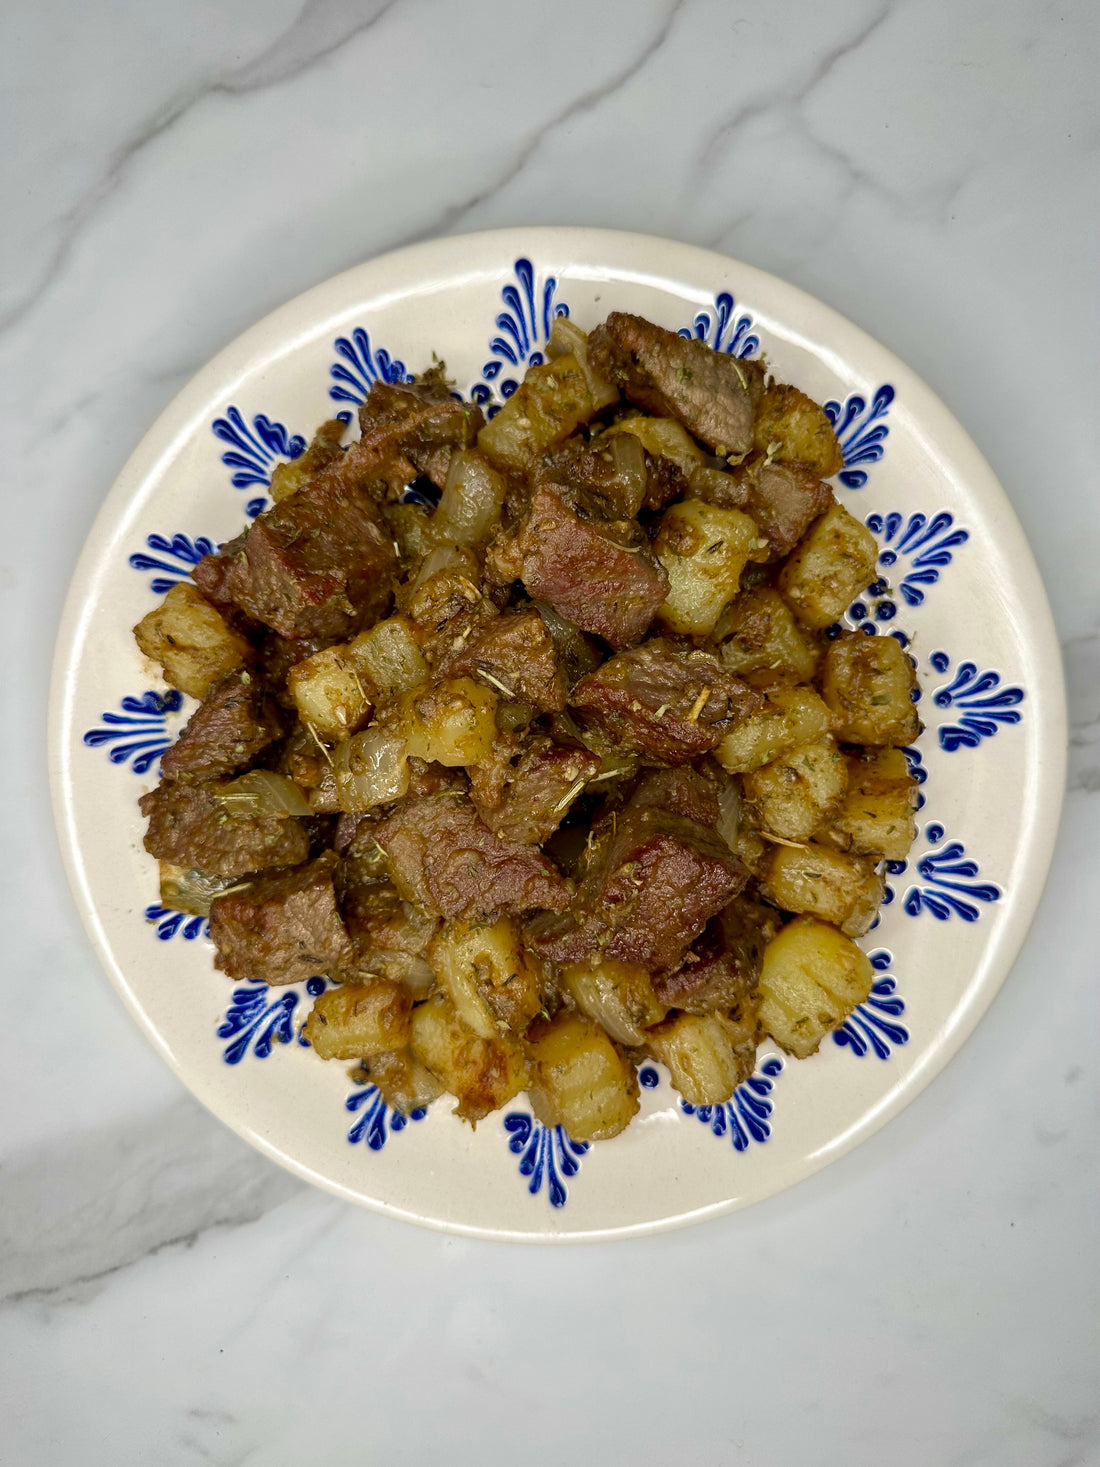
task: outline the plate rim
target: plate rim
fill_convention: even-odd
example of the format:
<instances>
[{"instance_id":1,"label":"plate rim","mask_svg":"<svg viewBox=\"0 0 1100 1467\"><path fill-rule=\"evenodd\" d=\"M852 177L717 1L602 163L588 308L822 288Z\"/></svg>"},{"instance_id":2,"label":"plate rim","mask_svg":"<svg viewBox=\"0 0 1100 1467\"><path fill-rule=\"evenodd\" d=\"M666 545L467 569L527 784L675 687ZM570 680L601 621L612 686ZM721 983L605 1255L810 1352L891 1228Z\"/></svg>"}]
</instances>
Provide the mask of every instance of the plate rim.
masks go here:
<instances>
[{"instance_id":1,"label":"plate rim","mask_svg":"<svg viewBox=\"0 0 1100 1467\"><path fill-rule=\"evenodd\" d=\"M730 1214L787 1191L856 1148L912 1103L961 1051L1012 972L1043 896L1061 826L1067 755L1067 712L1061 652L1049 599L1024 530L997 475L952 411L914 370L886 346L834 307L784 279L717 251L638 232L561 225L530 225L433 238L370 258L307 289L263 316L223 346L168 402L131 451L100 505L73 568L56 633L48 695L47 756L55 836L78 915L102 969L146 1040L200 1104L257 1150L305 1181L377 1213L451 1235L513 1243L589 1243L652 1235ZM423 294L425 269L441 278L457 269L459 255L479 248L486 255L576 253L606 259L671 251L670 265L639 267L638 274L667 285L679 275L706 278L707 269L737 274L741 294L750 298L758 283L813 311L826 327L840 325L850 342L841 362L856 352L876 356L896 379L903 379L916 423L933 422L932 442L940 444L943 430L953 439L946 454L958 467L969 492L997 509L999 545L1027 589L1028 637L1046 745L1034 773L1037 817L990 970L945 1033L941 1032L904 1084L823 1153L804 1159L800 1176L750 1196L726 1199L674 1216L584 1230L522 1230L470 1224L401 1207L347 1186L283 1152L236 1111L221 1105L199 1078L182 1066L134 993L98 916L78 838L73 802L72 723L78 634L91 613L94 574L120 536L121 513L204 421L213 395L226 399L261 357L271 363L293 353L297 343L346 318L352 294L377 296L388 274L408 281L390 294ZM829 353L814 341L818 357Z\"/></svg>"}]
</instances>

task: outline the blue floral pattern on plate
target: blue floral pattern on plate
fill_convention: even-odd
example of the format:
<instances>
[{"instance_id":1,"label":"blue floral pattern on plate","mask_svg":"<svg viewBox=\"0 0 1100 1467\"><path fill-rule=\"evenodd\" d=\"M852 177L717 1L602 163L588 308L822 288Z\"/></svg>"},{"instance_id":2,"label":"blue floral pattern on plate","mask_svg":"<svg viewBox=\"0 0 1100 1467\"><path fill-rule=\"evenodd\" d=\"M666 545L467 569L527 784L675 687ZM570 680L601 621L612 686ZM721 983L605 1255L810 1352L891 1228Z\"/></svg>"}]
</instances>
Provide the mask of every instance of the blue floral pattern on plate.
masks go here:
<instances>
[{"instance_id":1,"label":"blue floral pattern on plate","mask_svg":"<svg viewBox=\"0 0 1100 1467\"><path fill-rule=\"evenodd\" d=\"M565 1181L576 1175L580 1168L580 1161L589 1149L589 1143L573 1141L559 1124L549 1128L525 1112L513 1112L504 1117L504 1128L509 1137L508 1145L511 1152L520 1156L519 1174L528 1179L528 1191L533 1195L539 1194L545 1179L549 1203L555 1208L564 1207L568 1196Z\"/></svg>"},{"instance_id":2,"label":"blue floral pattern on plate","mask_svg":"<svg viewBox=\"0 0 1100 1467\"><path fill-rule=\"evenodd\" d=\"M709 1128L716 1138L729 1134L734 1150L742 1152L748 1149L751 1143L764 1144L771 1136L770 1121L773 1106L770 1097L775 1079L783 1069L783 1060L772 1054L761 1062L756 1073L738 1087L729 1101L719 1105L694 1106L682 1099L679 1106L685 1115L693 1116Z\"/></svg>"},{"instance_id":3,"label":"blue floral pattern on plate","mask_svg":"<svg viewBox=\"0 0 1100 1467\"><path fill-rule=\"evenodd\" d=\"M825 401L823 408L833 426L843 454L844 467L837 477L849 489L860 489L867 483L868 474L860 465L877 463L883 458L885 441L890 431L885 420L896 395L892 384L882 384L876 391L869 405L861 394L850 394L842 403L836 400Z\"/></svg>"},{"instance_id":4,"label":"blue floral pattern on plate","mask_svg":"<svg viewBox=\"0 0 1100 1467\"><path fill-rule=\"evenodd\" d=\"M417 1122L423 1119L428 1111L424 1108L415 1109L407 1116L387 1105L380 1091L372 1083L355 1089L345 1102L345 1109L353 1114L362 1113L348 1131L347 1139L352 1145L364 1140L370 1150L377 1151L382 1149L389 1135L402 1132L410 1121Z\"/></svg>"},{"instance_id":5,"label":"blue floral pattern on plate","mask_svg":"<svg viewBox=\"0 0 1100 1467\"><path fill-rule=\"evenodd\" d=\"M276 1043L289 1044L295 1040L293 1017L303 994L315 996L325 989L327 980L317 975L302 985L291 985L275 990L265 983L243 985L234 989L225 1014L217 1029L217 1038L231 1041L222 1052L226 1064L236 1065L250 1052L256 1059L267 1059ZM308 1041L298 1034L298 1043L308 1048Z\"/></svg>"},{"instance_id":6,"label":"blue floral pattern on plate","mask_svg":"<svg viewBox=\"0 0 1100 1467\"><path fill-rule=\"evenodd\" d=\"M272 472L277 462L294 460L306 450L306 440L300 435L291 435L285 425L262 414L255 415L250 428L239 408L230 404L223 417L216 418L210 426L214 436L231 447L221 457L223 464L232 469L231 484L241 490L256 486L269 487ZM246 513L253 518L266 506L266 498L255 498L246 503Z\"/></svg>"},{"instance_id":7,"label":"blue floral pattern on plate","mask_svg":"<svg viewBox=\"0 0 1100 1467\"><path fill-rule=\"evenodd\" d=\"M189 941L201 936L208 936L209 924L205 917L188 914L172 908L167 908L156 902L146 907L144 914L146 920L155 925L156 935L162 941L167 941L178 934Z\"/></svg>"},{"instance_id":8,"label":"blue floral pattern on plate","mask_svg":"<svg viewBox=\"0 0 1100 1467\"><path fill-rule=\"evenodd\" d=\"M386 349L373 347L368 331L358 326L347 336L337 337L333 344L338 360L328 370L334 384L329 387L329 396L333 401L350 403L357 407L364 403L374 382L394 383L413 380L403 361L392 356ZM340 413L340 417L350 419L350 414Z\"/></svg>"},{"instance_id":9,"label":"blue floral pattern on plate","mask_svg":"<svg viewBox=\"0 0 1100 1467\"><path fill-rule=\"evenodd\" d=\"M909 1042L909 1030L896 1020L905 1012L905 1001L896 994L896 979L887 971L892 963L892 955L887 949L879 949L868 954L873 970L882 976L875 978L868 999L856 1007L841 1026L833 1032L833 1041L837 1046L849 1048L859 1058L871 1053L881 1060L889 1058L892 1051L891 1046L901 1046Z\"/></svg>"},{"instance_id":10,"label":"blue floral pattern on plate","mask_svg":"<svg viewBox=\"0 0 1100 1467\"><path fill-rule=\"evenodd\" d=\"M690 326L681 327L678 333L681 337L698 339L717 351L743 358L752 357L760 348L760 340L753 330L753 321L748 313L737 316L735 299L730 292L722 292L715 297L713 310L702 310L696 314Z\"/></svg>"},{"instance_id":11,"label":"blue floral pattern on plate","mask_svg":"<svg viewBox=\"0 0 1100 1467\"><path fill-rule=\"evenodd\" d=\"M183 696L174 689L162 694L150 690L137 697L127 696L120 700L121 713L106 711L101 716L101 726L86 731L83 736L83 743L92 748L107 747L109 760L115 764L130 763L135 774L144 775L173 740L168 732L168 715L180 712Z\"/></svg>"},{"instance_id":12,"label":"blue floral pattern on plate","mask_svg":"<svg viewBox=\"0 0 1100 1467\"><path fill-rule=\"evenodd\" d=\"M938 709L955 708L960 714L958 721L941 725L937 731L938 741L945 752L978 747L983 739L992 737L1002 727L1020 723L1022 715L1018 708L1026 696L1018 686L1002 686L1000 674L991 670L980 672L975 662L965 661L957 666L953 680L933 692L932 701ZM929 660L933 669L943 676L951 670L951 659L946 652L934 650Z\"/></svg>"},{"instance_id":13,"label":"blue floral pattern on plate","mask_svg":"<svg viewBox=\"0 0 1100 1467\"><path fill-rule=\"evenodd\" d=\"M150 584L150 590L159 595L166 593L176 584L190 579L190 569L205 556L214 552L216 544L207 537L191 538L178 532L170 538L157 534L149 534L146 539L148 550L154 553L138 552L129 555L129 565L138 572L157 571L163 573L154 577Z\"/></svg>"},{"instance_id":14,"label":"blue floral pattern on plate","mask_svg":"<svg viewBox=\"0 0 1100 1467\"><path fill-rule=\"evenodd\" d=\"M497 333L489 339L490 360L482 367L481 380L472 387L470 397L482 405L491 404L492 398L507 399L518 387L518 378L509 375L501 379L501 373L513 367L520 375L529 367L544 362L544 350L556 317L569 315L569 305L556 300L557 278L551 275L540 281L530 260L521 256L514 263L514 279L502 286L501 295L504 309L495 318Z\"/></svg>"}]
</instances>

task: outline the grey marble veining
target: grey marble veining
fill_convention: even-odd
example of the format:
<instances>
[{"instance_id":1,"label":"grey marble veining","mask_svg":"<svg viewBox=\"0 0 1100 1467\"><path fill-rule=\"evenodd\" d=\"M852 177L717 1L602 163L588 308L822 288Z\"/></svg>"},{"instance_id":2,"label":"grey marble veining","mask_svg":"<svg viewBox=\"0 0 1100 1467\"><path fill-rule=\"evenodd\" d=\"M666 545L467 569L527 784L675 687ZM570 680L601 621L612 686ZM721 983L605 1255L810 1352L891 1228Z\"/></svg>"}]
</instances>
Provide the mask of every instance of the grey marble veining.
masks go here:
<instances>
[{"instance_id":1,"label":"grey marble veining","mask_svg":"<svg viewBox=\"0 0 1100 1467\"><path fill-rule=\"evenodd\" d=\"M0 832L6 1001L0 1048L0 1463L44 1467L78 1457L119 1467L292 1467L350 1456L395 1467L426 1462L631 1463L670 1454L704 1464L929 1467L1098 1467L1097 1129L1100 644L1098 441L1096 6L1026 0L839 0L835 5L679 0L444 5L441 0L280 0L210 7L193 0L13 0L0 18L8 146L0 163L9 203L0 237L0 361L9 533L0 549L0 607L17 634L3 639L5 817ZM361 1213L286 1176L208 1117L146 1047L96 968L63 884L46 800L42 721L52 643L66 578L104 492L152 418L208 357L268 309L375 252L439 233L527 222L590 223L665 234L741 256L823 297L896 350L945 398L994 465L1035 548L1062 638L1070 701L1070 779L1063 831L1033 931L997 1002L959 1058L912 1107L860 1150L795 1190L723 1223L617 1248L539 1252L440 1238Z\"/></svg>"}]
</instances>

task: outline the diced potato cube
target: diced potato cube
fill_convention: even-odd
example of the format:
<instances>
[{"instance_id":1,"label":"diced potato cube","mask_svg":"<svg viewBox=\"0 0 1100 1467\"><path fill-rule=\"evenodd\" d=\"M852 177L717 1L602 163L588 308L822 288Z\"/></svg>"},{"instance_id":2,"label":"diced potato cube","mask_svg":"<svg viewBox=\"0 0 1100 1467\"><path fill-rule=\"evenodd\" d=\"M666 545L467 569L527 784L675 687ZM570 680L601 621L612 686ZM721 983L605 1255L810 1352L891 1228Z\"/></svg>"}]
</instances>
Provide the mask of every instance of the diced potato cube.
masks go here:
<instances>
[{"instance_id":1,"label":"diced potato cube","mask_svg":"<svg viewBox=\"0 0 1100 1467\"><path fill-rule=\"evenodd\" d=\"M454 767L474 764L489 757L497 734L495 719L497 695L468 676L443 680L430 688L403 694L399 705L407 732L407 752L412 756Z\"/></svg>"},{"instance_id":2,"label":"diced potato cube","mask_svg":"<svg viewBox=\"0 0 1100 1467\"><path fill-rule=\"evenodd\" d=\"M552 1020L534 1025L529 1035L529 1051L535 1072L528 1092L535 1115L547 1126L561 1124L572 1140L593 1141L611 1138L624 1130L639 1108L637 1079L633 1066L619 1051L600 1025L583 1015L562 1011Z\"/></svg>"},{"instance_id":3,"label":"diced potato cube","mask_svg":"<svg viewBox=\"0 0 1100 1467\"><path fill-rule=\"evenodd\" d=\"M904 860L916 835L915 811L918 801L918 784L909 771L905 755L899 749L888 748L847 755L848 792L817 838L858 854L871 854L891 860Z\"/></svg>"},{"instance_id":4,"label":"diced potato cube","mask_svg":"<svg viewBox=\"0 0 1100 1467\"><path fill-rule=\"evenodd\" d=\"M343 452L341 441L346 426L340 419L335 418L325 422L319 427L305 452L296 459L278 464L271 475L270 493L274 503L280 503L306 485Z\"/></svg>"},{"instance_id":5,"label":"diced potato cube","mask_svg":"<svg viewBox=\"0 0 1100 1467\"><path fill-rule=\"evenodd\" d=\"M866 636L859 633L841 637L831 643L826 653L821 682L823 697L835 716L837 735L842 741L866 745L908 745L919 735L920 723L911 695L917 684L911 660L893 636Z\"/></svg>"},{"instance_id":6,"label":"diced potato cube","mask_svg":"<svg viewBox=\"0 0 1100 1467\"><path fill-rule=\"evenodd\" d=\"M809 629L821 629L836 621L860 592L874 579L878 553L878 547L873 535L839 504L835 504L813 523L780 572L777 586L793 608L798 620Z\"/></svg>"},{"instance_id":7,"label":"diced potato cube","mask_svg":"<svg viewBox=\"0 0 1100 1467\"><path fill-rule=\"evenodd\" d=\"M319 651L292 667L287 679L287 688L302 722L312 726L320 739L333 742L346 738L360 728L369 720L371 709L364 687L346 646L341 645Z\"/></svg>"},{"instance_id":8,"label":"diced potato cube","mask_svg":"<svg viewBox=\"0 0 1100 1467\"><path fill-rule=\"evenodd\" d=\"M798 460L808 465L819 478L827 478L839 472L843 465L843 453L830 421L820 406L794 386L772 383L768 387L758 408L754 425L754 442L757 450L782 460Z\"/></svg>"},{"instance_id":9,"label":"diced potato cube","mask_svg":"<svg viewBox=\"0 0 1100 1467\"><path fill-rule=\"evenodd\" d=\"M373 1055L403 1048L409 1039L412 1007L411 995L399 984L383 979L365 983L350 983L329 989L319 995L302 1031L320 1058L349 1060L368 1058Z\"/></svg>"},{"instance_id":10,"label":"diced potato cube","mask_svg":"<svg viewBox=\"0 0 1100 1467\"><path fill-rule=\"evenodd\" d=\"M448 922L429 947L428 959L442 989L449 995L460 1018L482 1038L492 1039L507 1031L522 1033L542 1007L538 977L523 947L517 923L505 915L492 923Z\"/></svg>"},{"instance_id":11,"label":"diced potato cube","mask_svg":"<svg viewBox=\"0 0 1100 1467\"><path fill-rule=\"evenodd\" d=\"M167 683L190 696L201 700L223 678L237 668L254 660L254 652L247 640L228 625L217 609L190 582L179 582L169 590L160 606L144 617L133 629L140 651L161 666Z\"/></svg>"},{"instance_id":12,"label":"diced potato cube","mask_svg":"<svg viewBox=\"0 0 1100 1467\"><path fill-rule=\"evenodd\" d=\"M564 963L559 970L559 985L582 1012L600 1024L619 1044L636 1047L644 1042L646 1030L664 1018L667 1009L656 997L649 972L639 965L608 960L596 960L591 963Z\"/></svg>"},{"instance_id":13,"label":"diced potato cube","mask_svg":"<svg viewBox=\"0 0 1100 1467\"><path fill-rule=\"evenodd\" d=\"M799 686L792 688L775 688L769 691L767 704L764 709L741 722L721 741L715 752L718 761L730 772L748 772L773 761L786 751L821 738L832 727L832 715L823 700L811 688Z\"/></svg>"},{"instance_id":14,"label":"diced potato cube","mask_svg":"<svg viewBox=\"0 0 1100 1467\"><path fill-rule=\"evenodd\" d=\"M705 465L705 456L695 441L679 423L672 419L637 415L619 419L607 431L607 435L628 434L636 438L651 455L668 459L677 465L690 479L694 473Z\"/></svg>"},{"instance_id":15,"label":"diced potato cube","mask_svg":"<svg viewBox=\"0 0 1100 1467\"><path fill-rule=\"evenodd\" d=\"M387 699L422 686L429 680L430 672L418 642L412 622L406 616L394 615L359 634L348 646L348 655L363 681L382 697Z\"/></svg>"},{"instance_id":16,"label":"diced potato cube","mask_svg":"<svg viewBox=\"0 0 1100 1467\"><path fill-rule=\"evenodd\" d=\"M755 1046L745 1047L743 1032L720 1014L701 1015L677 1013L649 1032L646 1037L648 1051L668 1068L673 1086L690 1105L719 1105L730 1099L734 1091L753 1072Z\"/></svg>"},{"instance_id":17,"label":"diced potato cube","mask_svg":"<svg viewBox=\"0 0 1100 1467\"><path fill-rule=\"evenodd\" d=\"M517 1042L499 1035L493 1039L485 1039L474 1032L458 1016L449 998L438 994L413 1010L410 1047L413 1057L428 1068L458 1100L456 1114L474 1123L506 1103L527 1086L529 1069L525 1055Z\"/></svg>"},{"instance_id":18,"label":"diced potato cube","mask_svg":"<svg viewBox=\"0 0 1100 1467\"><path fill-rule=\"evenodd\" d=\"M531 367L516 390L478 435L478 448L495 464L507 470L521 471L550 446L567 438L583 423L617 399L618 394L615 388L585 370L574 354L566 353L545 364Z\"/></svg>"},{"instance_id":19,"label":"diced potato cube","mask_svg":"<svg viewBox=\"0 0 1100 1467\"><path fill-rule=\"evenodd\" d=\"M820 659L819 649L799 626L789 606L776 591L768 587L759 587L741 594L727 607L715 629L715 639L720 641L720 656L729 671L741 675L756 672L774 673L778 677L789 676L800 682L807 682L813 677Z\"/></svg>"},{"instance_id":20,"label":"diced potato cube","mask_svg":"<svg viewBox=\"0 0 1100 1467\"><path fill-rule=\"evenodd\" d=\"M505 497L504 479L475 451L459 449L453 453L441 498L432 520L433 531L440 539L467 546L475 546L484 542L499 525Z\"/></svg>"},{"instance_id":21,"label":"diced potato cube","mask_svg":"<svg viewBox=\"0 0 1100 1467\"><path fill-rule=\"evenodd\" d=\"M851 941L827 923L803 916L789 923L766 947L759 984L761 999L759 1015L763 1027L782 1048L802 1059L814 1053L825 1035L839 1026L853 1009L868 998L873 980L873 968L867 956Z\"/></svg>"},{"instance_id":22,"label":"diced potato cube","mask_svg":"<svg viewBox=\"0 0 1100 1467\"><path fill-rule=\"evenodd\" d=\"M806 840L840 802L847 788L847 769L845 760L830 736L802 745L744 777L744 794L757 806L764 829L791 840Z\"/></svg>"},{"instance_id":23,"label":"diced potato cube","mask_svg":"<svg viewBox=\"0 0 1100 1467\"><path fill-rule=\"evenodd\" d=\"M440 1081L406 1049L399 1051L388 1051L370 1057L366 1066L368 1078L379 1090L386 1104L406 1116L426 1107L444 1091Z\"/></svg>"},{"instance_id":24,"label":"diced potato cube","mask_svg":"<svg viewBox=\"0 0 1100 1467\"><path fill-rule=\"evenodd\" d=\"M813 915L833 924L850 937L861 936L871 926L882 900L884 883L870 860L816 845L799 847L777 846L766 863L762 883L764 894L779 907L788 911Z\"/></svg>"},{"instance_id":25,"label":"diced potato cube","mask_svg":"<svg viewBox=\"0 0 1100 1467\"><path fill-rule=\"evenodd\" d=\"M671 631L692 635L709 635L726 605L737 594L742 569L761 540L755 521L739 510L721 508L696 500L685 500L671 506L663 516L653 549L669 575L669 593L657 615Z\"/></svg>"}]
</instances>

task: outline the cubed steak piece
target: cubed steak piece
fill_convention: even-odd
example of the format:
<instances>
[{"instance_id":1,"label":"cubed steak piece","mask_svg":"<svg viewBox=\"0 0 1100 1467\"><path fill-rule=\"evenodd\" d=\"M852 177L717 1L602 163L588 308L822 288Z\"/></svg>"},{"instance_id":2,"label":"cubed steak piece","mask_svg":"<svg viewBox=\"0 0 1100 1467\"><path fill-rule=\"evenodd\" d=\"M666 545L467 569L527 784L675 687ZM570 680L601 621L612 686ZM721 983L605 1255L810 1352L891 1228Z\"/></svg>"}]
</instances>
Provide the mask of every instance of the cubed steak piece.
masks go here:
<instances>
[{"instance_id":1,"label":"cubed steak piece","mask_svg":"<svg viewBox=\"0 0 1100 1467\"><path fill-rule=\"evenodd\" d=\"M718 817L713 792L708 797L705 781L691 771L677 771L676 784L653 787L644 781L621 815L602 825L574 902L568 911L556 917L537 918L530 925L530 937L543 956L558 962L580 962L598 953L607 959L636 963L655 973L674 967L708 922L744 888L748 874L713 828L676 812L676 808L695 808Z\"/></svg>"},{"instance_id":2,"label":"cubed steak piece","mask_svg":"<svg viewBox=\"0 0 1100 1467\"><path fill-rule=\"evenodd\" d=\"M288 638L317 637L345 638L356 632L365 620L379 616L389 602L396 556L392 539L368 490L384 468L383 458L354 446L309 484L257 518L244 539L224 548L214 560L230 560L228 571L207 559L194 569L195 580L212 595L229 597L242 611Z\"/></svg>"},{"instance_id":3,"label":"cubed steak piece","mask_svg":"<svg viewBox=\"0 0 1100 1467\"><path fill-rule=\"evenodd\" d=\"M733 726L763 708L765 698L740 678L726 671L715 656L701 650L686 651L661 638L615 655L575 687L569 701L581 714L602 726L618 743L668 765L685 764L714 748Z\"/></svg>"},{"instance_id":4,"label":"cubed steak piece","mask_svg":"<svg viewBox=\"0 0 1100 1467\"><path fill-rule=\"evenodd\" d=\"M654 978L654 991L659 1000L668 1007L697 1014L724 1013L746 1008L757 985L766 944L780 930L781 918L775 909L740 896L708 923L703 933L677 967Z\"/></svg>"},{"instance_id":5,"label":"cubed steak piece","mask_svg":"<svg viewBox=\"0 0 1100 1467\"><path fill-rule=\"evenodd\" d=\"M329 851L310 863L256 878L244 887L216 898L211 904L210 935L217 949L216 966L231 978L282 985L341 970L352 962L353 948L337 907L333 878L338 859Z\"/></svg>"},{"instance_id":6,"label":"cubed steak piece","mask_svg":"<svg viewBox=\"0 0 1100 1467\"><path fill-rule=\"evenodd\" d=\"M233 803L217 799L219 786L165 782L141 798L138 806L150 822L143 842L147 851L161 861L215 875L231 877L302 863L309 855L309 834L302 820L291 817L256 816L233 812Z\"/></svg>"},{"instance_id":7,"label":"cubed steak piece","mask_svg":"<svg viewBox=\"0 0 1100 1467\"><path fill-rule=\"evenodd\" d=\"M807 465L796 462L770 461L759 456L726 478L745 496L741 504L768 542L770 557L775 558L787 556L799 542L812 522L828 509L833 500L832 491ZM703 486L702 498L721 502L724 498L715 476Z\"/></svg>"},{"instance_id":8,"label":"cubed steak piece","mask_svg":"<svg viewBox=\"0 0 1100 1467\"><path fill-rule=\"evenodd\" d=\"M231 674L216 685L192 716L174 745L165 752L161 760L162 778L169 780L195 781L229 774L252 763L261 751L283 734L283 723L274 700L251 673L239 671Z\"/></svg>"},{"instance_id":9,"label":"cubed steak piece","mask_svg":"<svg viewBox=\"0 0 1100 1467\"><path fill-rule=\"evenodd\" d=\"M626 524L582 516L568 501L568 491L557 485L541 484L533 491L530 507L512 543L511 567L533 598L544 600L583 630L600 635L616 648L630 645L642 636L668 592L668 577L644 544L627 543Z\"/></svg>"},{"instance_id":10,"label":"cubed steak piece","mask_svg":"<svg viewBox=\"0 0 1100 1467\"><path fill-rule=\"evenodd\" d=\"M463 675L481 678L504 697L530 703L545 713L565 709L565 680L549 631L539 611L532 609L499 615L465 637L456 633L450 652L445 655L437 669L440 675L448 677Z\"/></svg>"},{"instance_id":11,"label":"cubed steak piece","mask_svg":"<svg viewBox=\"0 0 1100 1467\"><path fill-rule=\"evenodd\" d=\"M514 770L499 806L481 812L487 824L501 840L539 846L557 829L574 800L580 796L586 783L600 773L600 758L587 749L555 744L549 737L535 737L527 747Z\"/></svg>"},{"instance_id":12,"label":"cubed steak piece","mask_svg":"<svg viewBox=\"0 0 1100 1467\"><path fill-rule=\"evenodd\" d=\"M694 436L722 455L743 455L753 447L753 416L764 389L764 373L761 364L710 349L704 342L680 336L633 315L614 311L589 337L589 359L617 385L628 399L658 416L675 418Z\"/></svg>"},{"instance_id":13,"label":"cubed steak piece","mask_svg":"<svg viewBox=\"0 0 1100 1467\"><path fill-rule=\"evenodd\" d=\"M416 473L427 477L440 488L444 486L453 451L472 448L485 421L480 406L455 399L441 375L429 374L425 379L408 383L375 381L366 400L359 409L361 441L368 449L398 451L412 464Z\"/></svg>"},{"instance_id":14,"label":"cubed steak piece","mask_svg":"<svg viewBox=\"0 0 1100 1467\"><path fill-rule=\"evenodd\" d=\"M375 839L385 854L391 878L400 894L429 912L446 918L486 915L503 910L525 911L538 908L560 911L568 905L573 891L549 860L528 846L501 840L480 819L470 801L462 795L446 794L405 800L375 827Z\"/></svg>"}]
</instances>

